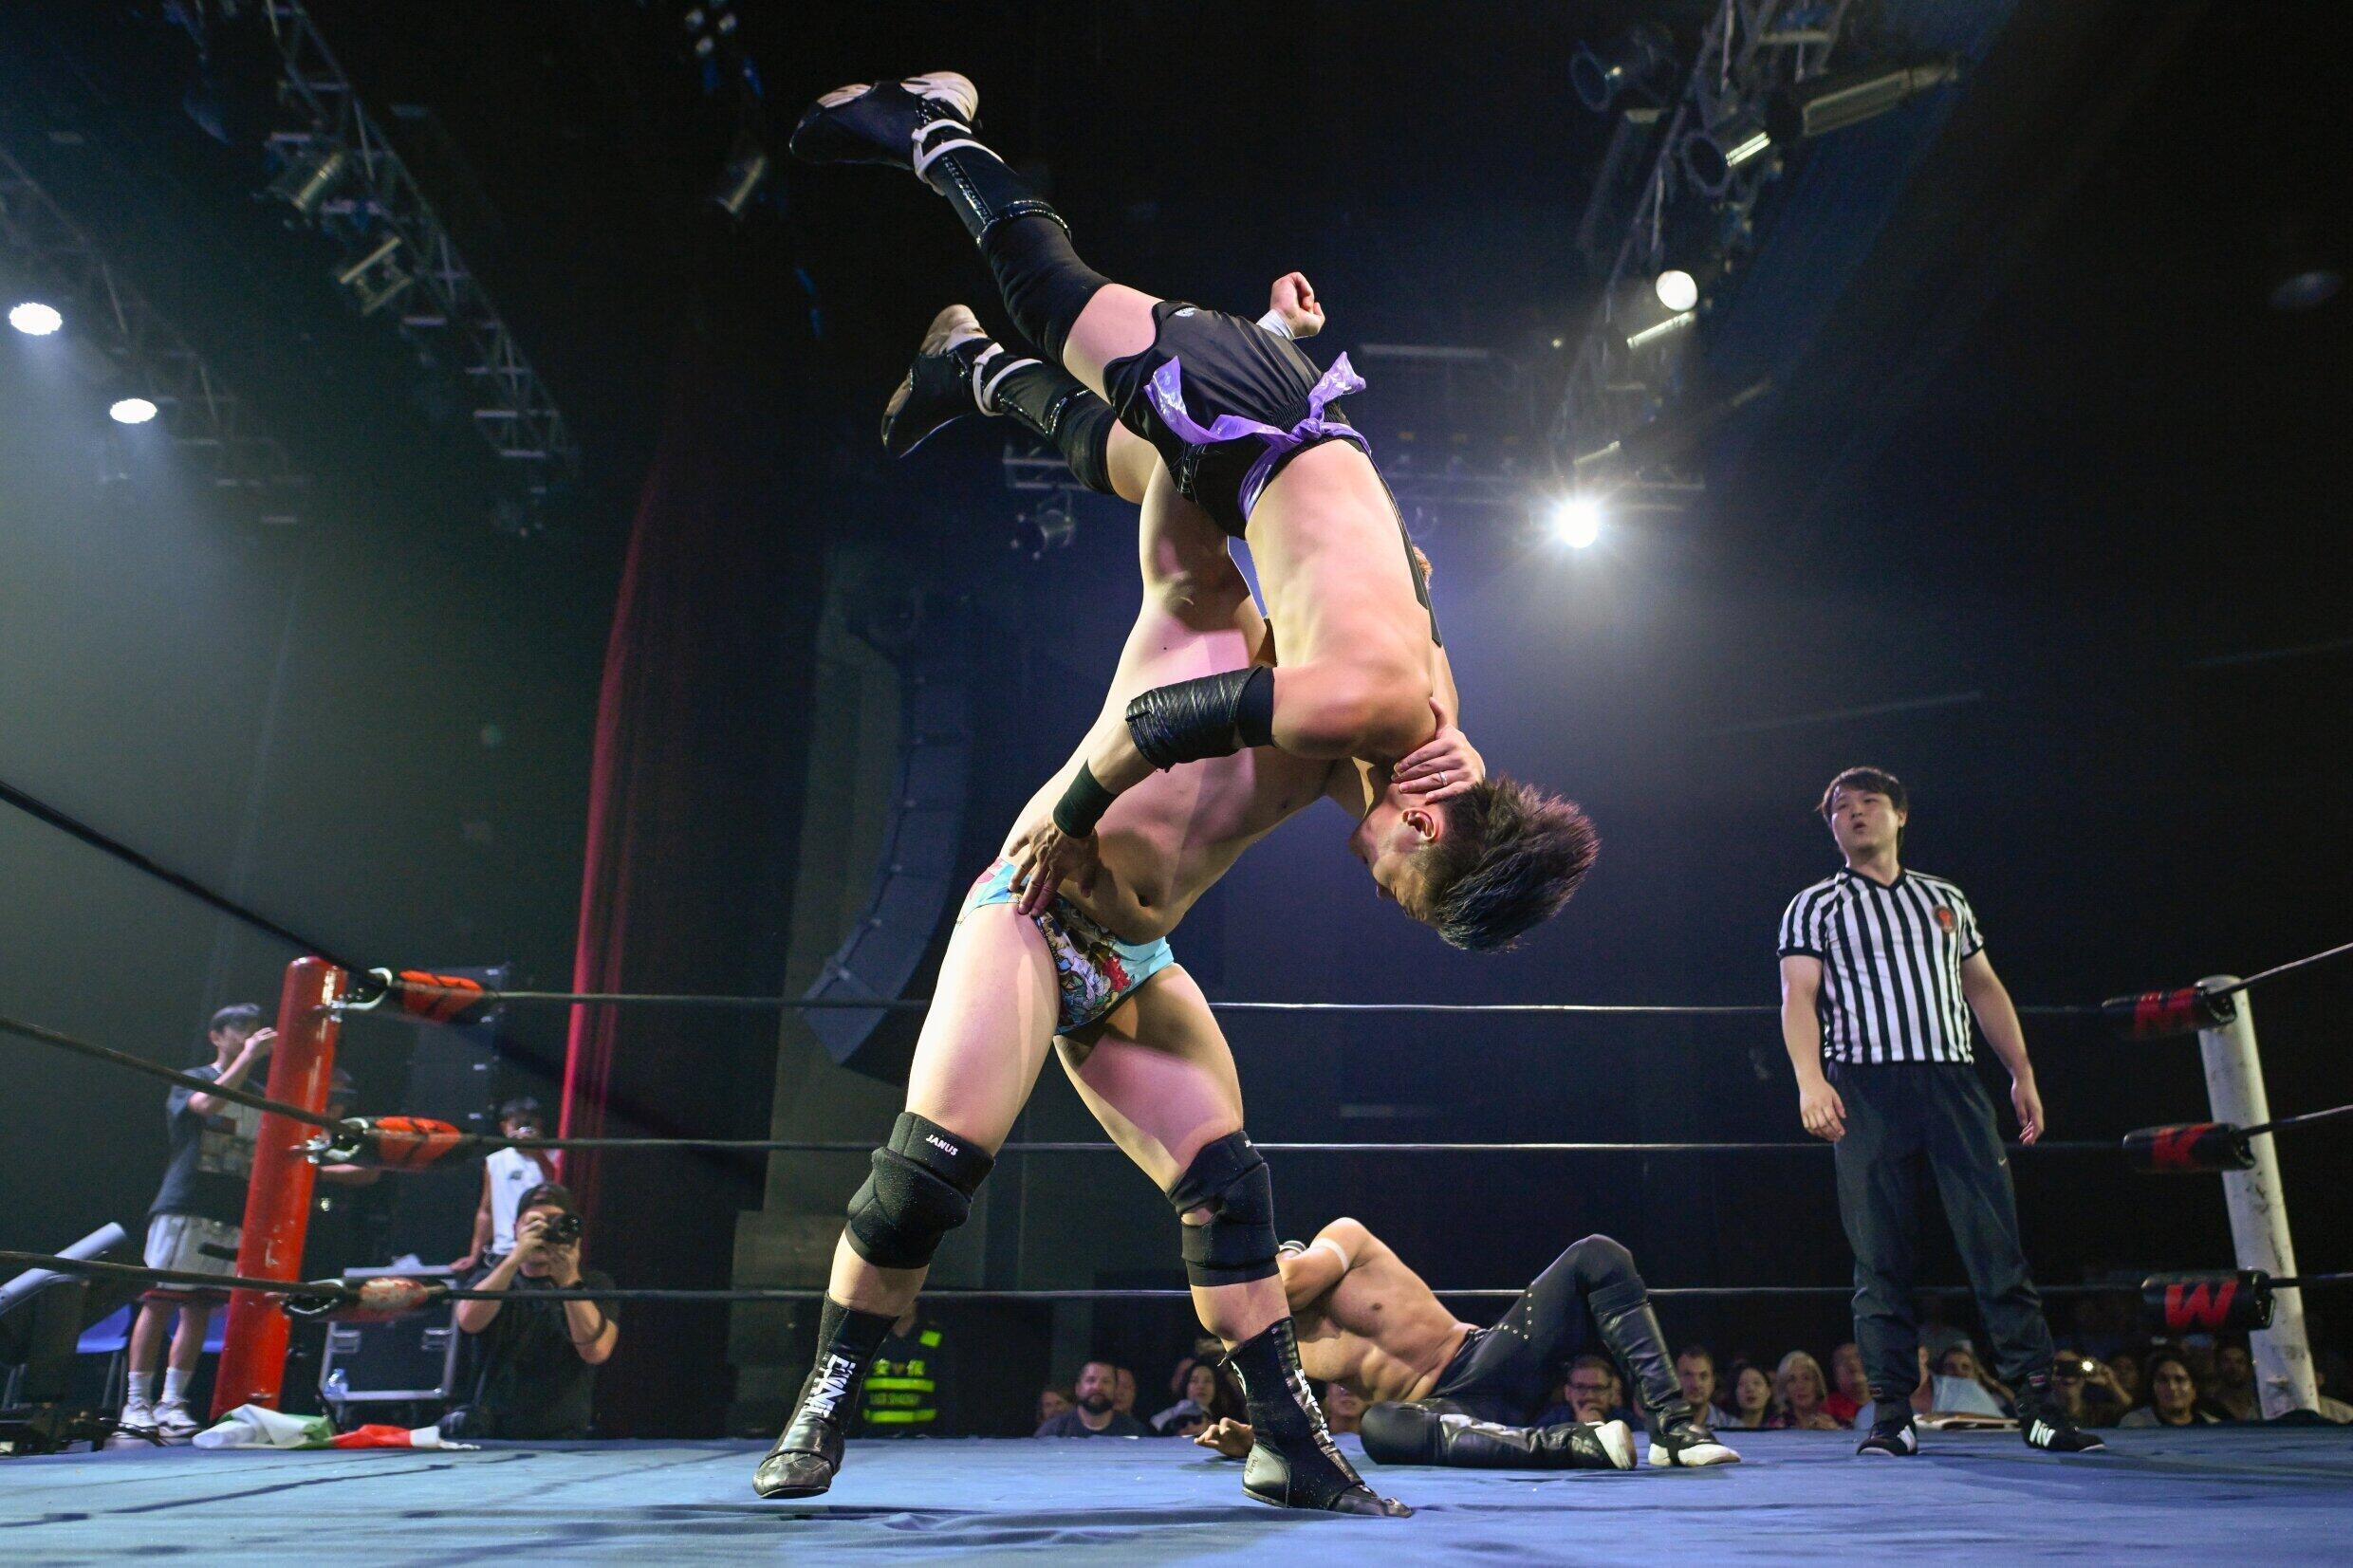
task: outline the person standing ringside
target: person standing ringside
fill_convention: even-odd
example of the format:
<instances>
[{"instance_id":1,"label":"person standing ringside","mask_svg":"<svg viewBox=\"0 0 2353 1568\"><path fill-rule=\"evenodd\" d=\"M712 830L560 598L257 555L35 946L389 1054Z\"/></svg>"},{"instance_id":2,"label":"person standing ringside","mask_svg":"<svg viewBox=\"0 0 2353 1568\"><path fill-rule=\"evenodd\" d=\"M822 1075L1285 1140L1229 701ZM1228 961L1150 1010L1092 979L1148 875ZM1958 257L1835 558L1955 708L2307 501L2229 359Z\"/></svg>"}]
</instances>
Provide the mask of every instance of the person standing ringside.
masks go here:
<instances>
[{"instance_id":1,"label":"person standing ringside","mask_svg":"<svg viewBox=\"0 0 2353 1568\"><path fill-rule=\"evenodd\" d=\"M1913 1313L1922 1175L1933 1174L2004 1379L2017 1389L2020 1428L2029 1446L2062 1452L2098 1451L2105 1445L2075 1425L2052 1388L2053 1341L2021 1248L2013 1189L1992 1102L1973 1067L1971 1014L2010 1073L2023 1143L2042 1136L2045 1114L2016 1011L1986 955L1974 911L1955 883L1903 869L1899 858L1909 801L1901 782L1879 768L1852 767L1834 777L1818 804L1846 862L1839 872L1801 892L1787 908L1779 932L1783 1035L1798 1081L1804 1127L1834 1144L1840 1212L1856 1260L1855 1323L1878 1414L1859 1454L1904 1457L1918 1451L1908 1398L1918 1382L1918 1327Z\"/></svg>"}]
</instances>

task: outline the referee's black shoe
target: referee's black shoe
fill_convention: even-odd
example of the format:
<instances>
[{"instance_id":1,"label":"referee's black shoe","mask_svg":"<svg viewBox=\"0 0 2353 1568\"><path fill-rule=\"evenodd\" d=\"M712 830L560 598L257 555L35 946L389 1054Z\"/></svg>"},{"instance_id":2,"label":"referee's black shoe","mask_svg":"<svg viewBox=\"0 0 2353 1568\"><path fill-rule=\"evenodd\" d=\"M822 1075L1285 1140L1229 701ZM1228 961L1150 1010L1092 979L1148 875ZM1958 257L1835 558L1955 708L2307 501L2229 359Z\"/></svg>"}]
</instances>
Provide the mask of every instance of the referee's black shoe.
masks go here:
<instances>
[{"instance_id":1,"label":"referee's black shoe","mask_svg":"<svg viewBox=\"0 0 2353 1568\"><path fill-rule=\"evenodd\" d=\"M2023 1439L2031 1448L2056 1452L2070 1453L2105 1451L2104 1441L2078 1426L2051 1392L2047 1373L2029 1377L2018 1400L2018 1417Z\"/></svg>"},{"instance_id":2,"label":"referee's black shoe","mask_svg":"<svg viewBox=\"0 0 2353 1568\"><path fill-rule=\"evenodd\" d=\"M1910 1457L1918 1454L1919 1448L1917 1431L1908 1408L1900 1407L1902 1415L1895 1417L1881 1417L1876 1421L1870 1433L1858 1447L1857 1455L1875 1457Z\"/></svg>"}]
</instances>

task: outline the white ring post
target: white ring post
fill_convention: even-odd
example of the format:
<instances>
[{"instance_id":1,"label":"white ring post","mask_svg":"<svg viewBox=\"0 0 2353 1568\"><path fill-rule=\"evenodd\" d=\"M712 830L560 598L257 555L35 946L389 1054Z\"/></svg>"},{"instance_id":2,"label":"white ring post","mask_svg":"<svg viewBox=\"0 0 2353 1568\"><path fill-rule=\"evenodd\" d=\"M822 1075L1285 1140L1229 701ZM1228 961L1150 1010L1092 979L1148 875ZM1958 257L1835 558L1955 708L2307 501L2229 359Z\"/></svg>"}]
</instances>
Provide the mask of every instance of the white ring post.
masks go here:
<instances>
[{"instance_id":1,"label":"white ring post","mask_svg":"<svg viewBox=\"0 0 2353 1568\"><path fill-rule=\"evenodd\" d=\"M2238 1265L2278 1277L2294 1277L2296 1268L2274 1135L2252 1138L2253 1169L2221 1174ZM2270 1121L2248 992L2234 995L2235 1016L2228 1025L2200 1029L2199 1038L2213 1116L2217 1121L2243 1127ZM2299 1289L2277 1290L2271 1329L2251 1335L2251 1349L2263 1416L2270 1420L2294 1410L2318 1410L2318 1391ZM2237 985L2237 977L2220 976L2200 981L2201 989Z\"/></svg>"}]
</instances>

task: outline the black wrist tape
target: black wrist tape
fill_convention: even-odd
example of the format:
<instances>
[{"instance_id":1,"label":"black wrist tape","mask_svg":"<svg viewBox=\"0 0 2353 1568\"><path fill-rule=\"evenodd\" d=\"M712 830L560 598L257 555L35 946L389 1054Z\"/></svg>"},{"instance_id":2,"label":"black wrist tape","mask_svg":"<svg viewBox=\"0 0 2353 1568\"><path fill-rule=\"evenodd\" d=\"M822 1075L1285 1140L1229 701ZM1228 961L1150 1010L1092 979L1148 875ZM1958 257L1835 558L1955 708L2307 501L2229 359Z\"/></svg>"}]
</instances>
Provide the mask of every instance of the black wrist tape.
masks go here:
<instances>
[{"instance_id":1,"label":"black wrist tape","mask_svg":"<svg viewBox=\"0 0 2353 1568\"><path fill-rule=\"evenodd\" d=\"M1117 797L1098 781L1087 765L1083 763L1053 810L1052 817L1057 828L1069 837L1082 838L1091 834L1102 817Z\"/></svg>"},{"instance_id":2,"label":"black wrist tape","mask_svg":"<svg viewBox=\"0 0 2353 1568\"><path fill-rule=\"evenodd\" d=\"M1163 770L1182 763L1230 755L1243 748L1272 744L1274 673L1271 667L1260 665L1159 687L1143 692L1131 701L1124 715L1133 740L1140 754L1157 768Z\"/></svg>"}]
</instances>

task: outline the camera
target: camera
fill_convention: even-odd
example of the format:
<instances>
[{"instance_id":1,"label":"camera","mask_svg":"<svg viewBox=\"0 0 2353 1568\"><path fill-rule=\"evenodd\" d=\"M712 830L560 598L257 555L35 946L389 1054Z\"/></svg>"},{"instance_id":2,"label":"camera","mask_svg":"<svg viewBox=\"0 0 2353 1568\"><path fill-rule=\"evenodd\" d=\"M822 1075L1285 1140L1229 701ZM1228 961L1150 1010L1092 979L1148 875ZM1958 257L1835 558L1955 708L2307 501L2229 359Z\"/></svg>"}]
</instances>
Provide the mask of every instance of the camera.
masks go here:
<instances>
[{"instance_id":1,"label":"camera","mask_svg":"<svg viewBox=\"0 0 2353 1568\"><path fill-rule=\"evenodd\" d=\"M545 1226L540 1236L547 1245L561 1246L573 1245L581 1239L584 1227L581 1218L575 1213L564 1212L551 1217Z\"/></svg>"}]
</instances>

